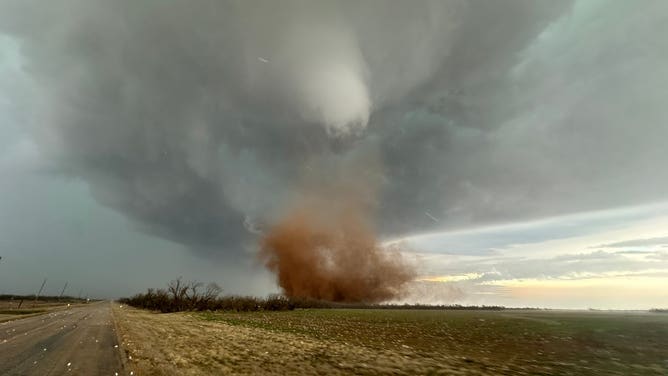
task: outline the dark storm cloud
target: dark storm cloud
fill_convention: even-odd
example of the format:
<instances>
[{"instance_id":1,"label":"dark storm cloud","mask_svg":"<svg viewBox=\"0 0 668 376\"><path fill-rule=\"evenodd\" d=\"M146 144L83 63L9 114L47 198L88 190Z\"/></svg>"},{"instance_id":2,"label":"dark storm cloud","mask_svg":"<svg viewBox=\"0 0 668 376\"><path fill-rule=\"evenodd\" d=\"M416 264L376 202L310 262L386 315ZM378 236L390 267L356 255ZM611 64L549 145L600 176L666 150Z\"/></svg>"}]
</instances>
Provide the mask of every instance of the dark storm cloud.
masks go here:
<instances>
[{"instance_id":1,"label":"dark storm cloud","mask_svg":"<svg viewBox=\"0 0 668 376\"><path fill-rule=\"evenodd\" d=\"M416 249L423 253L439 254L493 256L506 249L519 246L584 236L627 228L632 224L642 222L647 222L666 216L668 212L668 203L654 204L600 211L580 213L541 219L533 221L482 227L449 232L445 231L418 234L407 237L400 237L387 242L391 244L406 244L408 248ZM595 244L588 248L597 249L615 246L625 247L629 246L656 245L667 243L666 238L654 238L650 239L639 239L606 245Z\"/></svg>"},{"instance_id":2,"label":"dark storm cloud","mask_svg":"<svg viewBox=\"0 0 668 376\"><path fill-rule=\"evenodd\" d=\"M668 157L659 137L665 135L665 111L666 53L657 37L666 25L659 22L667 7L660 2L646 2L640 7L617 1L599 14L570 2L501 1L371 2L196 2L66 0L49 2L0 0L0 26L18 40L31 84L31 128L44 154L58 164L62 172L84 178L98 201L135 219L146 230L207 252L220 249L239 250L255 229L275 216L305 170L328 166L323 161L368 150L379 154L382 171L369 171L381 180L379 227L384 234L405 233L420 229L512 220L665 198L666 174L657 169Z\"/></svg>"},{"instance_id":3,"label":"dark storm cloud","mask_svg":"<svg viewBox=\"0 0 668 376\"><path fill-rule=\"evenodd\" d=\"M535 28L509 21L516 29L515 37L507 46L508 36L503 35L501 47L494 43L484 59L457 64L457 52L448 58L434 83L420 93L424 99L408 110L403 108L383 118L384 148L389 181L411 181L410 185L398 184L388 187L386 202L402 202L401 207L386 207L384 218L394 218L393 229L402 233L418 223L422 226L435 226L425 211L440 219L440 227L507 221L664 200L668 186L668 175L662 166L668 159L668 150L661 141L668 136L665 107L668 58L666 41L657 34L667 31L664 21L668 8L664 2L650 1L639 7L622 2L580 2L545 27L545 23L534 23ZM503 30L494 23L483 23L485 29ZM451 71L448 63L456 64Z\"/></svg>"}]
</instances>

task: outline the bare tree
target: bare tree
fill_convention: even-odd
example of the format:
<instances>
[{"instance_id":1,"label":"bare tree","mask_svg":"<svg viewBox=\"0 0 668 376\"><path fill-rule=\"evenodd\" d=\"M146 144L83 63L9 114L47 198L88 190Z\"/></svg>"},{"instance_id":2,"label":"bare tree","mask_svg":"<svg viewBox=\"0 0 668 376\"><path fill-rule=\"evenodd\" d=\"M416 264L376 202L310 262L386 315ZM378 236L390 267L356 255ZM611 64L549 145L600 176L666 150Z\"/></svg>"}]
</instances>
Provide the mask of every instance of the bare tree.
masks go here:
<instances>
[{"instance_id":1,"label":"bare tree","mask_svg":"<svg viewBox=\"0 0 668 376\"><path fill-rule=\"evenodd\" d=\"M203 286L203 283L195 281L191 281L186 284L187 290L189 292L186 297L188 300L191 307L194 307L197 303L200 298L199 291L198 293L199 288Z\"/></svg>"},{"instance_id":2,"label":"bare tree","mask_svg":"<svg viewBox=\"0 0 668 376\"><path fill-rule=\"evenodd\" d=\"M203 295L202 298L203 301L208 303L214 300L219 296L222 291L222 289L217 283L213 282L212 282L207 285Z\"/></svg>"},{"instance_id":3,"label":"bare tree","mask_svg":"<svg viewBox=\"0 0 668 376\"><path fill-rule=\"evenodd\" d=\"M168 285L168 292L171 296L174 307L173 306L174 310L178 311L184 309L184 302L187 296L188 288L187 284L183 283L182 278L183 277L179 277L171 281Z\"/></svg>"}]
</instances>

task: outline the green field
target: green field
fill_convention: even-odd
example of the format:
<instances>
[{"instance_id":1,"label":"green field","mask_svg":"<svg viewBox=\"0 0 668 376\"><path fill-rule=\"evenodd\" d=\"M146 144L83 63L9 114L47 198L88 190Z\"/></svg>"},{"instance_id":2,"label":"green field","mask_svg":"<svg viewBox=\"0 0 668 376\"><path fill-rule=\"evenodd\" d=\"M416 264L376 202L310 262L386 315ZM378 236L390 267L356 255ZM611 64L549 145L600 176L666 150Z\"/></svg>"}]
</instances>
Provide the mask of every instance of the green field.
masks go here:
<instances>
[{"instance_id":1,"label":"green field","mask_svg":"<svg viewBox=\"0 0 668 376\"><path fill-rule=\"evenodd\" d=\"M380 310L348 309L307 309L281 312L223 313L195 313L201 319L263 329L281 333L291 333L308 336L316 339L360 346L378 351L389 350L408 351L413 356L427 359L445 355L461 358L464 364L502 374L612 375L668 375L668 314L635 312L520 311Z\"/></svg>"}]
</instances>

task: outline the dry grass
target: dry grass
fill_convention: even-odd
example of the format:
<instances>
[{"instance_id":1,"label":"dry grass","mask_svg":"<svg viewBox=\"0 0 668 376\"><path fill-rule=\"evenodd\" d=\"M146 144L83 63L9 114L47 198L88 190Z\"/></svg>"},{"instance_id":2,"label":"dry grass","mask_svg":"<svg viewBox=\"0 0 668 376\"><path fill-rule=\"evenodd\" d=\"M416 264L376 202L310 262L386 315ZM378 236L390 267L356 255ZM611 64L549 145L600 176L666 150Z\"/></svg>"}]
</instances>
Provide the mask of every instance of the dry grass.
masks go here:
<instances>
[{"instance_id":1,"label":"dry grass","mask_svg":"<svg viewBox=\"0 0 668 376\"><path fill-rule=\"evenodd\" d=\"M294 333L278 332L260 328L232 325L222 322L201 320L194 314L177 313L169 314L157 314L115 305L114 314L118 323L123 348L128 356L128 370L140 375L195 375L244 374L375 374L382 373L407 374L488 375L500 373L488 372L484 364L471 364L469 360L444 354L434 357L424 357L409 348L378 350L334 340L322 340Z\"/></svg>"},{"instance_id":2,"label":"dry grass","mask_svg":"<svg viewBox=\"0 0 668 376\"><path fill-rule=\"evenodd\" d=\"M0 311L11 311L15 310L17 311L35 309L46 309L60 306L67 305L67 302L62 303L54 302L48 302L28 300L24 301L19 307L20 300L0 300Z\"/></svg>"},{"instance_id":3,"label":"dry grass","mask_svg":"<svg viewBox=\"0 0 668 376\"><path fill-rule=\"evenodd\" d=\"M119 308L117 304L113 310L117 318L124 348L130 357L130 369L139 375L216 374L391 374L511 375L665 375L668 370L668 316L546 312L414 311L378 310L300 310L284 312L156 314L131 308Z\"/></svg>"},{"instance_id":4,"label":"dry grass","mask_svg":"<svg viewBox=\"0 0 668 376\"><path fill-rule=\"evenodd\" d=\"M31 300L30 301L26 300L19 306L20 300L0 300L0 322L8 321L12 320L42 314L57 309L67 307L67 303L37 301Z\"/></svg>"}]
</instances>

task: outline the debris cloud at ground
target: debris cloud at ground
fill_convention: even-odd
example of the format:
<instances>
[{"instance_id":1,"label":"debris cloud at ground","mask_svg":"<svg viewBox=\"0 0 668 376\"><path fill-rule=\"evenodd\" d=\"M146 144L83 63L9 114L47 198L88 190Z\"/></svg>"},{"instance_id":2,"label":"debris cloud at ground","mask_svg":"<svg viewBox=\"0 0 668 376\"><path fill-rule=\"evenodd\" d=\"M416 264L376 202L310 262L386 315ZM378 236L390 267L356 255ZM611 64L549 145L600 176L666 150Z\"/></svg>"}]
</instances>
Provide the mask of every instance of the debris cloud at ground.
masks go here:
<instances>
[{"instance_id":1,"label":"debris cloud at ground","mask_svg":"<svg viewBox=\"0 0 668 376\"><path fill-rule=\"evenodd\" d=\"M390 249L383 247L377 239L371 219L375 201L375 190L372 184L362 178L374 175L360 172L348 168L348 163L334 179L324 179L325 183L307 183L305 191L277 222L266 232L261 240L259 256L267 268L276 274L279 286L289 298L306 298L338 302L359 302L372 303L386 301L399 297L408 283L414 279L415 273L413 266L405 260L397 248Z\"/></svg>"}]
</instances>

